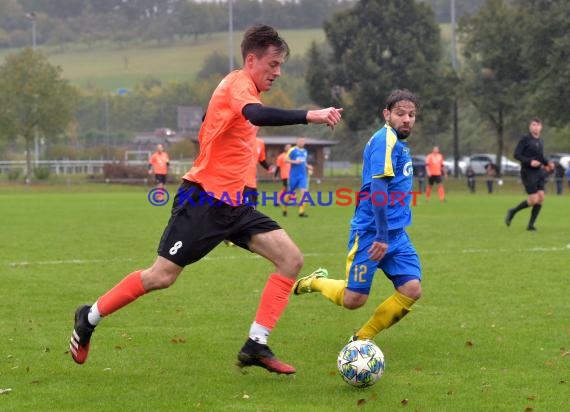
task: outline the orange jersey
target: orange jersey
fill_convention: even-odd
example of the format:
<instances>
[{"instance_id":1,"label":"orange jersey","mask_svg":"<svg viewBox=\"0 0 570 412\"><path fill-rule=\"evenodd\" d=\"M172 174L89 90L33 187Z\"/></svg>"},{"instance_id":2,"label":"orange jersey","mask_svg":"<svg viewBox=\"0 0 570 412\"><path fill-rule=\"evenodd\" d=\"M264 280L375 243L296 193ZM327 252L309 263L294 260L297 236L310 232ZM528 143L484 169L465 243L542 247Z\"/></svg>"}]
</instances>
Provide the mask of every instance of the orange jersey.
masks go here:
<instances>
[{"instance_id":1,"label":"orange jersey","mask_svg":"<svg viewBox=\"0 0 570 412\"><path fill-rule=\"evenodd\" d=\"M256 137L255 142L255 151L251 166L248 172L246 180L246 186L253 188L257 188L257 166L259 162L263 162L266 158L265 143L261 138Z\"/></svg>"},{"instance_id":2,"label":"orange jersey","mask_svg":"<svg viewBox=\"0 0 570 412\"><path fill-rule=\"evenodd\" d=\"M168 170L169 157L167 153L163 151L164 152L157 152L153 153L149 160L149 164L151 165L153 170L155 174L163 174L163 175L167 174Z\"/></svg>"},{"instance_id":3,"label":"orange jersey","mask_svg":"<svg viewBox=\"0 0 570 412\"><path fill-rule=\"evenodd\" d=\"M290 173L291 165L290 163L286 162L287 154L288 153L282 153L277 157L276 162L276 164L280 171L280 178L283 179L288 179Z\"/></svg>"},{"instance_id":4,"label":"orange jersey","mask_svg":"<svg viewBox=\"0 0 570 412\"><path fill-rule=\"evenodd\" d=\"M258 128L245 119L242 113L243 107L248 104L261 104L260 94L249 74L242 70L237 70L227 75L219 84L211 97L207 110L206 115L198 136L200 148L200 152L191 169L184 175L183 179L199 183L207 192L212 192L214 197L218 199L230 199L232 205L237 205L241 200L237 192L243 192L247 174L250 169L255 152L255 140Z\"/></svg>"},{"instance_id":5,"label":"orange jersey","mask_svg":"<svg viewBox=\"0 0 570 412\"><path fill-rule=\"evenodd\" d=\"M442 176L444 169L444 157L439 153L429 153L426 158L426 168L428 176Z\"/></svg>"}]
</instances>

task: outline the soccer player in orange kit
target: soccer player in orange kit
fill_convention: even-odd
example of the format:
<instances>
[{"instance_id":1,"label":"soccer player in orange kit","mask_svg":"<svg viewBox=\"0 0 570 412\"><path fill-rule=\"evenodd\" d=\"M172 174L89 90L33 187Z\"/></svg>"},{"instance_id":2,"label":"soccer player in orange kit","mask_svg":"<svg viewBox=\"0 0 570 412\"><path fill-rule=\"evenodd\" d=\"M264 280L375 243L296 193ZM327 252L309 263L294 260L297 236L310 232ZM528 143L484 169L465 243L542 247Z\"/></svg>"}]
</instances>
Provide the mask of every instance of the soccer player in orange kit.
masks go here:
<instances>
[{"instance_id":1,"label":"soccer player in orange kit","mask_svg":"<svg viewBox=\"0 0 570 412\"><path fill-rule=\"evenodd\" d=\"M282 182L282 188L277 195L280 202L285 193L288 189L288 181L290 173L291 164L286 161L288 153L291 148L291 144L286 144L282 153L279 154L276 160L276 164L279 175ZM283 210L284 215L286 215L286 209Z\"/></svg>"},{"instance_id":2,"label":"soccer player in orange kit","mask_svg":"<svg viewBox=\"0 0 570 412\"><path fill-rule=\"evenodd\" d=\"M154 173L155 177L155 183L158 188L163 188L166 183L168 170L170 164L169 159L168 153L164 149L162 144L157 144L157 151L150 157L148 166L149 174Z\"/></svg>"},{"instance_id":3,"label":"soccer player in orange kit","mask_svg":"<svg viewBox=\"0 0 570 412\"><path fill-rule=\"evenodd\" d=\"M303 264L303 256L297 246L277 223L259 211L241 202L247 174L255 154L255 140L259 126L275 126L313 123L326 125L332 128L341 120L342 109L333 107L314 110L289 110L265 106L261 103L260 93L268 91L281 74L281 68L289 54L289 47L273 27L257 24L247 29L241 44L243 67L228 74L213 92L199 134L200 152L192 168L184 175L173 205L170 219L164 231L158 247L158 256L149 268L134 271L90 305L79 306L75 313L75 321L70 343L71 356L76 363L83 364L88 356L91 336L99 321L151 291L170 287L174 283L185 267L201 259L225 239L272 262L274 267L262 292L255 318L251 325L246 342L238 353L239 367L257 366L278 374L291 374L296 372L294 367L279 360L268 346L268 337L287 305L292 286ZM240 282L233 267L231 276L216 275L223 280ZM224 304L221 296L219 304Z\"/></svg>"},{"instance_id":4,"label":"soccer player in orange kit","mask_svg":"<svg viewBox=\"0 0 570 412\"><path fill-rule=\"evenodd\" d=\"M434 146L431 153L426 156L426 169L428 177L428 185L426 189L426 199L428 202L431 195L433 185L436 184L438 192L439 199L442 204L445 200L445 190L443 184L443 179L446 173L444 163L444 157L440 152L438 146Z\"/></svg>"},{"instance_id":5,"label":"soccer player in orange kit","mask_svg":"<svg viewBox=\"0 0 570 412\"><path fill-rule=\"evenodd\" d=\"M270 173L272 173L275 166L270 166L266 160L266 152L265 143L262 138L256 137L255 146L255 153L249 170L247 174L246 183L244 191L244 201L248 202L252 206L256 207L259 196L257 185L257 164L261 165L264 169Z\"/></svg>"}]
</instances>

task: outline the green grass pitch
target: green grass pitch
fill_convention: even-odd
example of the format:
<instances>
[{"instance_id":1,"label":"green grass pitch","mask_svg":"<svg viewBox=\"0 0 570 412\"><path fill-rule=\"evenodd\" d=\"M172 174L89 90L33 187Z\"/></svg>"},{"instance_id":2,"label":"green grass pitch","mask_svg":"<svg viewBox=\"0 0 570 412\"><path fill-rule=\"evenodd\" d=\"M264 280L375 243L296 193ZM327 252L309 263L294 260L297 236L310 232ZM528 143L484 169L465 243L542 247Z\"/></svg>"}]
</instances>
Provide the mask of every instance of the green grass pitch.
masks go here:
<instances>
[{"instance_id":1,"label":"green grass pitch","mask_svg":"<svg viewBox=\"0 0 570 412\"><path fill-rule=\"evenodd\" d=\"M204 260L186 269L173 288L149 294L103 321L93 336L90 358L83 366L75 365L66 351L76 305L92 302L131 271L151 264L170 207L152 207L147 200L148 187L0 187L1 242L0 254L0 411L351 411L566 411L570 400L570 321L568 304L570 287L570 197L548 194L534 234L524 230L530 210L521 211L509 229L502 223L506 209L525 198L519 186L503 186L497 194L466 194L463 181L449 188L447 203L418 201L409 233L422 259L424 295L407 318L375 339L386 355L386 373L375 386L361 391L343 383L336 370L336 355L353 331L369 317L377 304L391 293L391 284L378 271L368 305L354 312L338 308L319 295L294 296L269 341L278 356L297 367L295 376L280 376L252 368L244 375L234 366L236 354L246 338L264 283L272 268L268 262L238 248L219 246ZM343 277L346 239L352 207L308 207L309 220L282 216L278 207L266 206L261 209L280 222L305 253L304 274L322 265L335 277ZM312 191L357 186L354 181L312 185ZM263 186L274 191L278 183Z\"/></svg>"}]
</instances>

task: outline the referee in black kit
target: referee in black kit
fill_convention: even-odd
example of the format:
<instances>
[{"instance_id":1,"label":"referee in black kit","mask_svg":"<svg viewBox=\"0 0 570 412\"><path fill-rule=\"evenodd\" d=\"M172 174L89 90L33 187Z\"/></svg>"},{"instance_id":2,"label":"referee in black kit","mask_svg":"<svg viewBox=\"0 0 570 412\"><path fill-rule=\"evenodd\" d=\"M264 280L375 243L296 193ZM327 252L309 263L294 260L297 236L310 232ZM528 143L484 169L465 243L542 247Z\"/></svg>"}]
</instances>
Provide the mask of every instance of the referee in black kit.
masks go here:
<instances>
[{"instance_id":1,"label":"referee in black kit","mask_svg":"<svg viewBox=\"0 0 570 412\"><path fill-rule=\"evenodd\" d=\"M515 150L514 157L521 162L521 178L528 196L526 200L523 201L515 207L508 210L505 220L506 225L510 226L512 220L517 212L528 207L532 207L530 219L527 228L528 231L536 231L534 224L540 212L545 194L545 182L547 174L553 170L554 166L553 162L548 162L544 155L543 148L543 143L540 137L542 127L542 123L539 118L535 117L530 121L529 128L529 133L521 138Z\"/></svg>"}]
</instances>

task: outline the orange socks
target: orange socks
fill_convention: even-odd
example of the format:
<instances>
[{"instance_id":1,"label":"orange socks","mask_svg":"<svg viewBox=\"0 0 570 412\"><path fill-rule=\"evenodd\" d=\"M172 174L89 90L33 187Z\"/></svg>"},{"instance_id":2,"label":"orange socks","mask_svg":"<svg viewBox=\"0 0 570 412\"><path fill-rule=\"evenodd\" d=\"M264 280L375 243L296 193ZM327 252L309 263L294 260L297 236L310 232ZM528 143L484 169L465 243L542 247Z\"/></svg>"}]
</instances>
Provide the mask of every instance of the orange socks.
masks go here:
<instances>
[{"instance_id":1,"label":"orange socks","mask_svg":"<svg viewBox=\"0 0 570 412\"><path fill-rule=\"evenodd\" d=\"M272 274L269 278L263 291L255 320L257 323L270 330L273 329L286 306L287 306L291 290L295 280L278 274ZM97 301L97 307L101 316L107 316L127 305L146 293L142 283L141 275L142 269L128 275L113 288L102 296Z\"/></svg>"},{"instance_id":2,"label":"orange socks","mask_svg":"<svg viewBox=\"0 0 570 412\"><path fill-rule=\"evenodd\" d=\"M445 198L445 191L443 186L441 185L439 186L438 187L438 194L440 202L444 202Z\"/></svg>"},{"instance_id":3,"label":"orange socks","mask_svg":"<svg viewBox=\"0 0 570 412\"><path fill-rule=\"evenodd\" d=\"M438 191L438 195L440 202L444 202L445 200L445 190L443 186L444 185L438 185L437 189ZM425 196L426 194L426 200L429 201L431 195L432 189L431 185L430 187L429 185L426 189Z\"/></svg>"},{"instance_id":4,"label":"orange socks","mask_svg":"<svg viewBox=\"0 0 570 412\"><path fill-rule=\"evenodd\" d=\"M288 303L291 290L296 280L274 273L269 278L262 293L260 303L255 318L255 322L265 327L270 330L274 328L277 322Z\"/></svg>"},{"instance_id":5,"label":"orange socks","mask_svg":"<svg viewBox=\"0 0 570 412\"><path fill-rule=\"evenodd\" d=\"M118 310L137 299L139 297L146 293L142 283L141 274L142 270L138 270L128 275L114 287L97 300L97 307L101 316L106 316Z\"/></svg>"}]
</instances>

